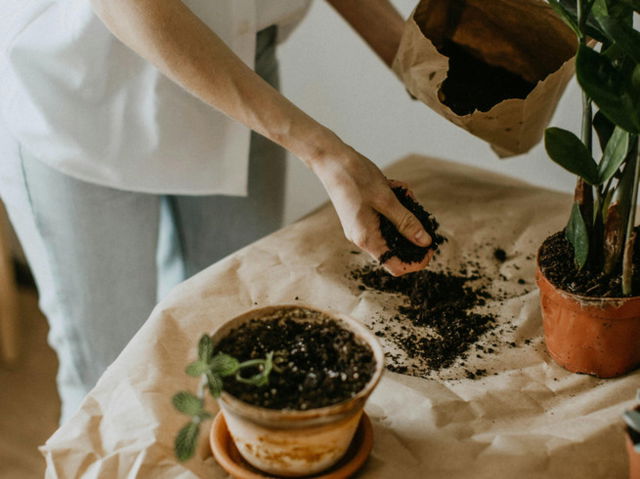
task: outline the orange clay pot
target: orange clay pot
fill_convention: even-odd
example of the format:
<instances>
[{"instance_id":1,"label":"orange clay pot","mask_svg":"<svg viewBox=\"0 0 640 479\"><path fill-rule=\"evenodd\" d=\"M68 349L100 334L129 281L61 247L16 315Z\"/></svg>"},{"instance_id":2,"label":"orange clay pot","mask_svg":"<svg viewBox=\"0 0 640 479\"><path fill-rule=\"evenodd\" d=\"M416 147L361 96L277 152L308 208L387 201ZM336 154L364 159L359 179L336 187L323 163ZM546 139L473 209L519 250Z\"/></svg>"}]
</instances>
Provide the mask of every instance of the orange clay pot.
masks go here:
<instances>
[{"instance_id":1,"label":"orange clay pot","mask_svg":"<svg viewBox=\"0 0 640 479\"><path fill-rule=\"evenodd\" d=\"M548 352L559 365L572 372L589 374L602 378L609 378L622 375L640 366L640 297L610 298L585 297L572 294L555 287L542 273L538 262L536 281L539 288L545 341Z\"/></svg>"},{"instance_id":2,"label":"orange clay pot","mask_svg":"<svg viewBox=\"0 0 640 479\"><path fill-rule=\"evenodd\" d=\"M372 377L362 390L348 400L321 408L305 410L276 410L263 408L246 403L223 391L218 402L231 436L239 452L246 461L257 469L276 476L295 477L316 474L331 467L345 455L360 422L365 402L381 378L384 366L384 354L375 336L361 323L344 315L328 313L311 307L300 305L278 305L251 310L221 325L211 336L215 345L233 329L249 321L265 319L278 310L305 310L318 311L338 322L344 328L353 332L357 339L371 348L376 361L376 368ZM307 318L300 321L314 319Z\"/></svg>"}]
</instances>

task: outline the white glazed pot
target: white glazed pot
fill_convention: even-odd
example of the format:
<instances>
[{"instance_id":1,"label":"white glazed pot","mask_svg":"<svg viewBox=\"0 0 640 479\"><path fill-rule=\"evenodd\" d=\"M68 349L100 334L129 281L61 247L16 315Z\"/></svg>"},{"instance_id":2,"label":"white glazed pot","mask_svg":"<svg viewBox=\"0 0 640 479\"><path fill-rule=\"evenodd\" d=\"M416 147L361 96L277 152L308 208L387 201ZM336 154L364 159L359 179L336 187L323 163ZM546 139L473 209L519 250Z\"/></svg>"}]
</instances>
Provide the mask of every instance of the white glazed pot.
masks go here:
<instances>
[{"instance_id":1,"label":"white glazed pot","mask_svg":"<svg viewBox=\"0 0 640 479\"><path fill-rule=\"evenodd\" d=\"M224 391L218 401L231 436L240 454L253 466L267 473L282 476L295 476L312 475L329 468L342 458L351 442L360 420L365 402L379 381L383 370L384 354L375 336L364 326L357 321L343 315L329 313L311 307L299 305L278 305L251 310L223 324L212 335L213 343L217 343L232 330L251 320L267 317L278 310L304 309L320 312L354 333L357 338L371 348L376 362L376 368L371 378L364 388L353 397L335 405L309 410L277 410L258 407L239 400ZM316 320L311 318L303 320Z\"/></svg>"}]
</instances>

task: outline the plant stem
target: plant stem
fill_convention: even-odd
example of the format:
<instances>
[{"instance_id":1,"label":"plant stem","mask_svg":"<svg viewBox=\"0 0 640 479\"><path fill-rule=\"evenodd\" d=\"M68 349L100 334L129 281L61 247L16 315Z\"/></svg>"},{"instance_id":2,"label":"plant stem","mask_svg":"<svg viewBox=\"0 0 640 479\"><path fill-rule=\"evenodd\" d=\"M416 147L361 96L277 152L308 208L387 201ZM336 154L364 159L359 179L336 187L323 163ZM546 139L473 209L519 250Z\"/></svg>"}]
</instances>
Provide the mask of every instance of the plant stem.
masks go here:
<instances>
[{"instance_id":1,"label":"plant stem","mask_svg":"<svg viewBox=\"0 0 640 479\"><path fill-rule=\"evenodd\" d=\"M633 257L634 249L634 242L635 238L634 231L637 202L639 179L640 181L640 136L636 136L636 148L635 155L634 178L626 229L625 240L625 245L623 261L622 282L622 289L623 295L628 296L632 294Z\"/></svg>"}]
</instances>

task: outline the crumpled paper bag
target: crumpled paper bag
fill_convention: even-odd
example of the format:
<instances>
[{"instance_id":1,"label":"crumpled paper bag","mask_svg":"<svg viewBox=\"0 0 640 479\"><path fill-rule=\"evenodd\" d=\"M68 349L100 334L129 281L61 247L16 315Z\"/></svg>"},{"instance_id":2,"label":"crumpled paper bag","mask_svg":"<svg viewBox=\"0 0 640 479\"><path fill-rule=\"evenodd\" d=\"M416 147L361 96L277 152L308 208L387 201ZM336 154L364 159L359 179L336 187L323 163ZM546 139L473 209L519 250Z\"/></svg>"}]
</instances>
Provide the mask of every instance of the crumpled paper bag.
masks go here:
<instances>
[{"instance_id":1,"label":"crumpled paper bag","mask_svg":"<svg viewBox=\"0 0 640 479\"><path fill-rule=\"evenodd\" d=\"M412 95L455 124L488 142L500 157L507 157L527 152L539 142L566 87L574 72L574 61L577 44L573 32L567 27L546 2L535 0L422 0L406 22L400 45L393 63L393 69ZM477 110L467 115L458 115L441 101L441 88L449 69L449 58L437 50L447 39L471 52L486 63L504 68L536 85L525 99L506 99L485 112Z\"/></svg>"}]
</instances>

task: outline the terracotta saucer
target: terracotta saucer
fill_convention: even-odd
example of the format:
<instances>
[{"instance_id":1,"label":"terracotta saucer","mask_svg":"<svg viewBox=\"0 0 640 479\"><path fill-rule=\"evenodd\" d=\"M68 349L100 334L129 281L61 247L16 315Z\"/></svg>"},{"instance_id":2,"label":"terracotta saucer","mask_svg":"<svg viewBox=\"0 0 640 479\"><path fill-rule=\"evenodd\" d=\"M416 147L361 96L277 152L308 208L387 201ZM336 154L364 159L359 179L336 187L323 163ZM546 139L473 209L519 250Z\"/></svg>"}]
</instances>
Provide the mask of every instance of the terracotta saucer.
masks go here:
<instances>
[{"instance_id":1,"label":"terracotta saucer","mask_svg":"<svg viewBox=\"0 0 640 479\"><path fill-rule=\"evenodd\" d=\"M244 460L237 449L229 433L223 414L219 411L214 420L210 435L210 443L214 457L224 470L237 479L276 479L276 477L268 475L255 468ZM363 412L362 416L352 442L343 458L330 469L316 475L304 476L305 479L347 479L363 466L371 451L373 444L373 429L369 417Z\"/></svg>"}]
</instances>

